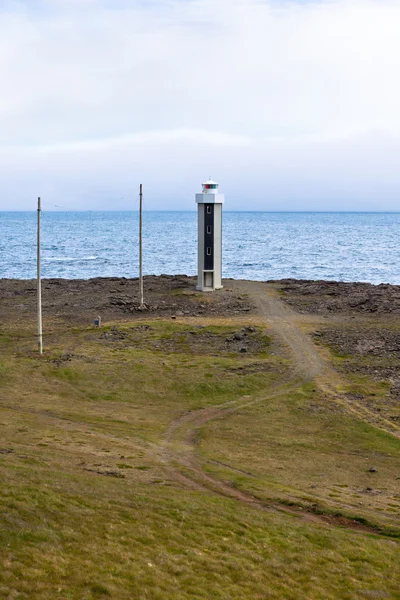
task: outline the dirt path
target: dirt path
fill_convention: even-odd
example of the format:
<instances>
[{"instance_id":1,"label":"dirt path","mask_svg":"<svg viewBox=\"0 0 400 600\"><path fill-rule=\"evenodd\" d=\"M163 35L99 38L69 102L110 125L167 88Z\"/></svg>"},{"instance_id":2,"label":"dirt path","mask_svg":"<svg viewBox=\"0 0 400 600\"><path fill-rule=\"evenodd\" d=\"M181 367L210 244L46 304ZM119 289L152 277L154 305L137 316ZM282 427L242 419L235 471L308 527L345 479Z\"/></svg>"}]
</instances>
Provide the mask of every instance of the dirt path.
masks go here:
<instances>
[{"instance_id":1,"label":"dirt path","mask_svg":"<svg viewBox=\"0 0 400 600\"><path fill-rule=\"evenodd\" d=\"M201 427L212 420L225 418L241 409L260 401L256 400L243 402L237 401L188 413L182 416L171 424L167 432L166 439L168 445L165 451L164 457L171 470L172 477L184 485L193 489L208 493L213 493L233 499L259 510L278 512L297 516L308 522L345 527L364 533L379 533L379 529L365 525L351 519L341 516L315 513L310 509L304 509L300 506L291 507L277 501L263 501L248 492L235 488L228 483L211 475L204 470L195 453L197 435ZM294 382L290 384L282 384L264 396L263 400L285 395L298 384Z\"/></svg>"},{"instance_id":2,"label":"dirt path","mask_svg":"<svg viewBox=\"0 0 400 600\"><path fill-rule=\"evenodd\" d=\"M360 418L370 417L362 407L351 407L339 394L336 389L337 374L318 352L310 339L299 328L299 315L283 304L273 291L264 284L255 282L233 282L232 287L238 292L246 294L255 302L259 312L265 319L273 334L287 347L293 362L293 372L271 386L261 398L243 398L238 400L188 413L172 422L166 433L165 461L172 469L176 478L186 485L199 490L217 493L263 510L272 510L299 515L308 521L344 526L361 531L377 531L344 517L316 514L305 509L288 507L278 502L264 502L248 493L237 489L211 475L204 470L196 455L196 442L199 430L207 423L214 420L226 418L240 410L253 404L281 396L285 397L290 391L296 389L301 381L315 381L317 386L333 401L344 406L346 410ZM379 425L386 429L386 422Z\"/></svg>"},{"instance_id":3,"label":"dirt path","mask_svg":"<svg viewBox=\"0 0 400 600\"><path fill-rule=\"evenodd\" d=\"M232 287L236 290L248 294L255 303L259 312L265 319L272 330L274 335L288 348L292 356L295 372L305 381L313 380L319 375L323 374L327 366L308 337L299 329L298 322L298 315L281 302L274 291L267 288L265 284L254 282L234 282Z\"/></svg>"},{"instance_id":4,"label":"dirt path","mask_svg":"<svg viewBox=\"0 0 400 600\"><path fill-rule=\"evenodd\" d=\"M274 290L268 289L265 284L256 282L234 282L233 287L242 293L247 293L256 304L259 312L265 319L274 334L287 348L291 355L295 372L305 381L314 380L316 385L325 395L327 401L333 402L341 407L343 411L394 435L400 437L400 426L368 409L339 391L344 385L340 375L332 366L329 361L324 359L310 339L300 328L301 322L308 322L308 316L301 316L292 309L282 303Z\"/></svg>"}]
</instances>

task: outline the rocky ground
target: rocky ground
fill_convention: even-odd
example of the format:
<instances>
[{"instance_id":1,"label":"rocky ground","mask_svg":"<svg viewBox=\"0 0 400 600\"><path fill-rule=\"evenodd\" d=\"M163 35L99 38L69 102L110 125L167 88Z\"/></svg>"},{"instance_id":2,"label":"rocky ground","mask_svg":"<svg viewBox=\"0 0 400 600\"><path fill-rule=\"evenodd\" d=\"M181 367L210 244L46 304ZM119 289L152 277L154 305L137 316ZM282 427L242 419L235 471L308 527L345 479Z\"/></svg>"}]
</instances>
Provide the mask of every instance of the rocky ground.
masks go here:
<instances>
[{"instance_id":1,"label":"rocky ground","mask_svg":"<svg viewBox=\"0 0 400 600\"><path fill-rule=\"evenodd\" d=\"M400 419L400 286L386 284L376 285L364 283L347 283L324 281L309 281L284 280L271 283L279 288L282 300L304 316L322 317L324 323L313 334L314 342L327 346L336 358L336 369L349 375L355 383L354 390L351 394L357 401L382 414L390 421L397 423ZM372 385L364 382L375 381L376 390Z\"/></svg>"},{"instance_id":2,"label":"rocky ground","mask_svg":"<svg viewBox=\"0 0 400 600\"><path fill-rule=\"evenodd\" d=\"M354 321L333 326L331 324L314 333L315 342L325 344L337 357L336 369L350 375L353 381L357 383L356 389L352 392L352 396L362 403L382 414L392 422L400 422L400 333L399 324L382 321L378 321L372 324L363 322ZM377 388L367 382L372 380L376 384Z\"/></svg>"},{"instance_id":3,"label":"rocky ground","mask_svg":"<svg viewBox=\"0 0 400 600\"><path fill-rule=\"evenodd\" d=\"M138 279L114 278L97 278L86 280L44 279L42 283L43 318L55 318L78 324L91 323L100 315L103 323L124 317L131 319L147 313L152 317L163 316L229 316L252 311L253 306L247 297L236 294L230 289L229 284L223 289L213 294L206 294L195 291L196 279L182 275L144 276L144 309L140 309ZM35 317L37 296L36 282L31 280L14 280L0 279L0 321L18 321Z\"/></svg>"},{"instance_id":4,"label":"rocky ground","mask_svg":"<svg viewBox=\"0 0 400 600\"><path fill-rule=\"evenodd\" d=\"M400 315L400 285L394 285L386 284L374 285L367 283L348 283L329 281L319 281L286 279L271 283L279 286L283 293L283 300L299 312L313 314L332 314L336 313L358 315L364 314L393 315Z\"/></svg>"},{"instance_id":5,"label":"rocky ground","mask_svg":"<svg viewBox=\"0 0 400 600\"><path fill-rule=\"evenodd\" d=\"M352 316L371 315L393 317L400 315L400 286L385 284L350 283L285 279L278 281L266 282L272 287L277 287L282 293L282 300L300 313L318 315L345 315ZM48 279L42 280L43 300L43 310L47 315L79 323L94 319L99 315L104 319L112 320L124 315L129 316L140 314L138 279L112 277L83 280ZM224 289L213 294L203 294L195 291L196 279L184 275L144 276L145 310L153 316L200 316L209 314L217 316L253 312L254 306L246 294L238 295L230 284L230 280L226 280ZM0 320L32 318L36 313L36 282L32 280L22 280L0 279Z\"/></svg>"},{"instance_id":6,"label":"rocky ground","mask_svg":"<svg viewBox=\"0 0 400 600\"><path fill-rule=\"evenodd\" d=\"M279 281L267 282L267 286L278 291L280 299L305 318L323 319L323 326L313 333L314 342L328 346L340 359L337 368L349 373L368 376L377 381L386 381L390 387L390 403L398 406L400 397L400 286L384 284L380 285L287 279ZM91 324L100 315L103 324L113 321L133 321L144 316L176 318L183 317L199 317L199 326L203 317L230 317L255 313L256 308L251 296L251 282L225 280L223 289L211 294L195 291L196 279L184 275L144 277L145 308L141 309L139 303L139 279L113 278L98 278L87 280L48 279L42 281L44 321L56 320L74 325ZM36 282L31 280L13 280L1 279L0 284L0 323L17 323L35 320L37 307ZM240 330L227 332L223 345L235 352L259 351L260 339L253 331ZM192 333L185 333L178 345L189 351L193 344L200 353L202 345L215 345L214 333L194 329ZM115 328L105 334L104 341L110 343L127 335ZM139 339L139 333L148 337L149 332L135 330L135 338ZM164 340L162 344L177 344L176 339ZM398 418L396 409L392 415Z\"/></svg>"},{"instance_id":7,"label":"rocky ground","mask_svg":"<svg viewBox=\"0 0 400 600\"><path fill-rule=\"evenodd\" d=\"M181 354L190 362L190 356L236 356L236 363L227 369L236 375L244 376L269 372L274 376L282 376L282 369L277 365L265 360L266 352L284 354L296 372L309 380L324 377L325 367L332 368L332 385L323 405L313 402L308 408L313 411L326 410L355 413L367 422L397 434L400 416L400 286L334 282L285 280L262 283L258 282L225 280L223 289L211 294L196 291L196 279L184 275L144 277L144 308L139 305L139 283L137 279L113 278L97 278L89 280L43 279L43 314L47 345L55 347L74 326L84 328L85 341L116 353L134 350L151 350L155 356ZM32 346L36 324L37 296L35 281L2 279L0 283L0 341L4 324L5 337L11 329L18 331L18 352L26 356L35 356ZM87 361L81 353L66 347L62 354L46 359L61 367ZM90 327L99 314L103 328ZM30 332L25 337L19 334L25 329ZM219 324L216 330L210 317Z\"/></svg>"}]
</instances>

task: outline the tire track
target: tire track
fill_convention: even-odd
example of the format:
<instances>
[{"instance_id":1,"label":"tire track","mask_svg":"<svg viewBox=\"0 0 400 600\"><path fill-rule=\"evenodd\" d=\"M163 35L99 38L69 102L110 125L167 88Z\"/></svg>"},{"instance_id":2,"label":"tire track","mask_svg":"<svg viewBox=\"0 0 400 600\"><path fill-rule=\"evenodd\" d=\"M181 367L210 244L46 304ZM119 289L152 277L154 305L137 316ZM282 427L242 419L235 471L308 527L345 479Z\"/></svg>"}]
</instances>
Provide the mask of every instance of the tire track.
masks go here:
<instances>
[{"instance_id":1,"label":"tire track","mask_svg":"<svg viewBox=\"0 0 400 600\"><path fill-rule=\"evenodd\" d=\"M281 512L299 516L307 521L345 527L364 532L379 533L380 529L358 523L345 517L318 514L309 509L298 507L290 507L277 501L265 502L247 492L240 490L210 474L205 471L196 455L196 444L199 431L208 422L225 418L249 406L283 396L295 390L302 382L315 381L325 394L357 417L369 420L365 410L361 407L353 408L338 394L331 380L338 377L329 365L320 355L311 341L301 330L296 323L299 316L272 295L264 284L255 282L234 282L232 286L240 293L247 293L255 303L259 312L263 316L276 337L288 348L293 360L293 371L274 384L262 397L247 400L241 399L187 413L181 416L170 424L165 436L164 460L171 469L173 477L193 489L210 493L216 493L262 510Z\"/></svg>"}]
</instances>

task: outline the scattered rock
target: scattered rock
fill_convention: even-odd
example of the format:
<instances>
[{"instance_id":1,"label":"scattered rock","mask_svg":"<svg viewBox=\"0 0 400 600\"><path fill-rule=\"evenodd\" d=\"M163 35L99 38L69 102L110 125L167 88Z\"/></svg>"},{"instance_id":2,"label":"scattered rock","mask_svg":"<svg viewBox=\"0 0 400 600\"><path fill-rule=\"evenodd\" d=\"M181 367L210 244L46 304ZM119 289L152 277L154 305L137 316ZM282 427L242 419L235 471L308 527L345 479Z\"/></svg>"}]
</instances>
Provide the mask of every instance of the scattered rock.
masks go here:
<instances>
[{"instance_id":1,"label":"scattered rock","mask_svg":"<svg viewBox=\"0 0 400 600\"><path fill-rule=\"evenodd\" d=\"M145 308L140 309L139 300L139 283L137 278L128 279L120 277L98 277L87 280L43 279L43 309L47 317L55 316L71 325L93 323L94 315L101 314L104 321L110 322L126 315L130 318L141 317L145 311L154 316L170 317L181 311L186 316L196 316L200 313L227 316L237 313L243 314L254 309L254 303L247 297L240 297L234 292L227 294L217 292L206 295L195 290L196 278L183 275L171 275L157 276L149 275L144 277ZM23 280L3 279L1 283L0 306L0 322L21 318L21 315L34 319L36 315L36 287L32 280Z\"/></svg>"},{"instance_id":2,"label":"scattered rock","mask_svg":"<svg viewBox=\"0 0 400 600\"><path fill-rule=\"evenodd\" d=\"M239 341L244 339L244 338L243 334L239 333L234 333L233 338L235 340L239 340Z\"/></svg>"},{"instance_id":3,"label":"scattered rock","mask_svg":"<svg viewBox=\"0 0 400 600\"><path fill-rule=\"evenodd\" d=\"M118 478L125 478L125 475L118 471L114 470L99 470L87 468L83 469L86 471L95 473L100 475Z\"/></svg>"},{"instance_id":4,"label":"scattered rock","mask_svg":"<svg viewBox=\"0 0 400 600\"><path fill-rule=\"evenodd\" d=\"M284 292L283 300L296 308L299 312L311 314L323 314L327 312L346 313L400 314L400 286L385 284L375 285L367 283L302 280L284 279L274 283L280 283Z\"/></svg>"},{"instance_id":5,"label":"scattered rock","mask_svg":"<svg viewBox=\"0 0 400 600\"><path fill-rule=\"evenodd\" d=\"M64 363L67 362L71 361L73 357L73 354L68 353L64 353L59 357L53 359L49 359L47 362L55 364L55 365L59 366Z\"/></svg>"}]
</instances>

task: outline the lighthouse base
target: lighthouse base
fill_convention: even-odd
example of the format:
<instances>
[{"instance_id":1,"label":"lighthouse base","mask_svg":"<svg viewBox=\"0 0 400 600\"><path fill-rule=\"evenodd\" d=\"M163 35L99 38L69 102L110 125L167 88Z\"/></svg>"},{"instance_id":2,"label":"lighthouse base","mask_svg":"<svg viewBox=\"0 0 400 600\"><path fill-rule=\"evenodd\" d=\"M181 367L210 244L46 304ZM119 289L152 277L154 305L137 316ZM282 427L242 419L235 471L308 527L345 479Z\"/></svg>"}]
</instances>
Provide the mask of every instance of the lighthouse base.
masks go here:
<instances>
[{"instance_id":1,"label":"lighthouse base","mask_svg":"<svg viewBox=\"0 0 400 600\"><path fill-rule=\"evenodd\" d=\"M223 288L221 281L216 279L214 271L203 271L202 274L198 278L198 283L196 287L197 290L205 292L211 292Z\"/></svg>"}]
</instances>

